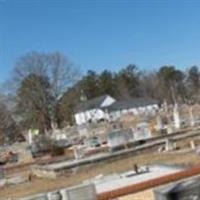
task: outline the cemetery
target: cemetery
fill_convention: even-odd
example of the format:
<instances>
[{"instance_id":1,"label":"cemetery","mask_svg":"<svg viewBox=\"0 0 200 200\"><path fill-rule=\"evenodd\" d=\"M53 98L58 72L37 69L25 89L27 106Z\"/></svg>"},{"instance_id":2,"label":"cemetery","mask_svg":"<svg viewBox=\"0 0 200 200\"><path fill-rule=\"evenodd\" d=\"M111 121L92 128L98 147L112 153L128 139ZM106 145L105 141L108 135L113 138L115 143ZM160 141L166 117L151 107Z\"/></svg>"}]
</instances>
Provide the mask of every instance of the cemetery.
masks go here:
<instances>
[{"instance_id":1,"label":"cemetery","mask_svg":"<svg viewBox=\"0 0 200 200\"><path fill-rule=\"evenodd\" d=\"M189 162L196 163L198 155L198 148L200 144L198 119L191 116L191 112L188 114L182 113L180 108L176 106L171 108L171 116L165 115L164 107L160 109L159 113L155 113L151 116L142 114L136 117L129 113L126 113L117 120L113 122L105 122L89 124L61 130L55 128L50 136L41 136L36 129L29 130L26 138L27 142L16 144L10 148L4 147L1 152L7 152L11 149L18 157L18 161L15 163L4 164L2 168L1 179L1 187L9 191L9 186L19 187L39 181L38 186L48 181L47 186L48 190L52 190L56 184L62 188L65 184L58 181L62 177L65 179L70 178L71 174L78 175L81 170L89 168L93 166L96 167L100 164L116 163L123 158L129 160L144 156L150 152L156 156L148 161L153 165L159 157L167 158L163 162L171 160L167 157L175 156L178 163L178 158L182 158L180 163L187 166L187 160L184 159L184 155L188 154L192 155ZM84 176L81 182L91 185L104 180L115 179L120 183L122 181L117 179L121 177L118 171L105 176L103 169L100 174L94 174L98 179L91 179L91 176ZM137 171L134 162L127 168L122 166L118 166L124 174L128 173L126 170L133 168ZM149 167L143 169L142 175L147 175L151 172L148 172ZM20 165L25 165L25 173L21 173ZM42 189L35 187L34 192L38 193ZM70 186L74 186L75 181L71 180ZM144 162L142 159L137 161L139 164ZM126 184L134 182L124 180ZM99 190L97 184L94 190ZM37 198L43 198L39 193ZM128 174L132 177L130 170ZM10 166L13 170L8 170ZM15 168L16 172L12 173ZM168 172L162 171L163 174ZM109 188L111 190L117 188ZM109 183L110 187L113 184Z\"/></svg>"}]
</instances>

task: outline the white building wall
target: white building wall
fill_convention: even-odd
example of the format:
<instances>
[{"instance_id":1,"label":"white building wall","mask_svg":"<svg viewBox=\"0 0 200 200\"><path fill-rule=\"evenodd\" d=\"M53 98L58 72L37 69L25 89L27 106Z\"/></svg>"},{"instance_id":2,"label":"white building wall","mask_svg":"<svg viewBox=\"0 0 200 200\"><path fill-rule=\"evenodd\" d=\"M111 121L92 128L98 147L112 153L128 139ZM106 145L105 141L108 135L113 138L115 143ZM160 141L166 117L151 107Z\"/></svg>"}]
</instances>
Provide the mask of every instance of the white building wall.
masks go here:
<instances>
[{"instance_id":1,"label":"white building wall","mask_svg":"<svg viewBox=\"0 0 200 200\"><path fill-rule=\"evenodd\" d=\"M81 117L80 113L76 113L78 114L75 114L75 120L77 125L81 125L82 123Z\"/></svg>"},{"instance_id":2,"label":"white building wall","mask_svg":"<svg viewBox=\"0 0 200 200\"><path fill-rule=\"evenodd\" d=\"M99 109L92 109L94 110L90 110L88 111L75 114L75 120L77 125L81 125L90 122L88 121L96 122L101 119L106 119L108 118L107 113Z\"/></svg>"},{"instance_id":3,"label":"white building wall","mask_svg":"<svg viewBox=\"0 0 200 200\"><path fill-rule=\"evenodd\" d=\"M86 122L90 120L92 117L92 115L90 111L86 111L85 113L87 117L87 118Z\"/></svg>"},{"instance_id":4,"label":"white building wall","mask_svg":"<svg viewBox=\"0 0 200 200\"><path fill-rule=\"evenodd\" d=\"M127 114L128 112L128 110L127 109L123 109L122 112L122 114Z\"/></svg>"},{"instance_id":5,"label":"white building wall","mask_svg":"<svg viewBox=\"0 0 200 200\"><path fill-rule=\"evenodd\" d=\"M130 111L132 113L135 115L139 114L138 113L138 110L135 108L131 108Z\"/></svg>"},{"instance_id":6,"label":"white building wall","mask_svg":"<svg viewBox=\"0 0 200 200\"><path fill-rule=\"evenodd\" d=\"M92 114L91 119L93 121L98 121L100 119L104 118L104 116L105 116L103 111L99 109L95 109L91 111L91 116Z\"/></svg>"},{"instance_id":7,"label":"white building wall","mask_svg":"<svg viewBox=\"0 0 200 200\"><path fill-rule=\"evenodd\" d=\"M82 112L81 115L81 119L82 123L86 122L87 120L85 113Z\"/></svg>"},{"instance_id":8,"label":"white building wall","mask_svg":"<svg viewBox=\"0 0 200 200\"><path fill-rule=\"evenodd\" d=\"M143 113L155 113L155 110L159 109L157 104L152 104L154 105L149 105L145 107L132 108L128 109L112 111L113 112L107 113L107 112L100 109L96 109L90 110L80 113L75 114L75 120L77 125L85 124L86 123L90 121L95 122L96 122L101 119L114 120L118 119L119 118L123 115L127 113L132 113L135 115L137 115ZM109 96L107 96L107 97L103 103L102 103L101 107L105 107L110 105L116 101L116 100Z\"/></svg>"}]
</instances>

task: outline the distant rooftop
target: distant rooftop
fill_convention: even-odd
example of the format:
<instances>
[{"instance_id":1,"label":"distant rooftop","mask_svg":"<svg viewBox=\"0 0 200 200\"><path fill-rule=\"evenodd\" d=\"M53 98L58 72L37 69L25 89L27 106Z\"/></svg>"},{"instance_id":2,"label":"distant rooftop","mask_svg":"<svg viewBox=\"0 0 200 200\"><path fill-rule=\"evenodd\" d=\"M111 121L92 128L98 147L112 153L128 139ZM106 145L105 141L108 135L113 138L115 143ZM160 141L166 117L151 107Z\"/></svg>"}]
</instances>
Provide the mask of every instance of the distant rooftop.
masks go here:
<instances>
[{"instance_id":1,"label":"distant rooftop","mask_svg":"<svg viewBox=\"0 0 200 200\"><path fill-rule=\"evenodd\" d=\"M158 105L158 101L151 98L132 98L128 100L124 100L116 101L110 105L101 109L105 109L109 111L112 111L126 109L134 108L143 107L150 105ZM76 107L75 112L83 112L89 110L100 108L102 104L107 97L109 97L109 95L103 95L81 103Z\"/></svg>"},{"instance_id":2,"label":"distant rooftop","mask_svg":"<svg viewBox=\"0 0 200 200\"><path fill-rule=\"evenodd\" d=\"M110 111L120 110L133 108L144 107L148 106L149 105L155 105L153 104L157 105L158 103L159 102L155 100L150 98L131 98L133 99L118 101L114 102L113 104L106 108Z\"/></svg>"},{"instance_id":3,"label":"distant rooftop","mask_svg":"<svg viewBox=\"0 0 200 200\"><path fill-rule=\"evenodd\" d=\"M91 110L93 109L100 108L101 105L104 101L109 95L105 95L101 96L94 98L90 100L88 100L79 104L75 109L75 112L83 112L87 110Z\"/></svg>"}]
</instances>

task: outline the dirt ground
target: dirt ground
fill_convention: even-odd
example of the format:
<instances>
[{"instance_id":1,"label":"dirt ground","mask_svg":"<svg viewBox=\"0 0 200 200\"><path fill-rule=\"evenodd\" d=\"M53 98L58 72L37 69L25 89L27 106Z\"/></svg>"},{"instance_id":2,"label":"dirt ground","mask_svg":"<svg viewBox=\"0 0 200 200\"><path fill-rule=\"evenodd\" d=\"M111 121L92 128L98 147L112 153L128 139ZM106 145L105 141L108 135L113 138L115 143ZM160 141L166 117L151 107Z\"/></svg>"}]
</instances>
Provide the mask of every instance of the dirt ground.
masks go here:
<instances>
[{"instance_id":1,"label":"dirt ground","mask_svg":"<svg viewBox=\"0 0 200 200\"><path fill-rule=\"evenodd\" d=\"M133 155L126 158L119 158L114 160L101 163L91 166L80 169L75 172L68 174L64 175L53 180L51 179L42 179L34 178L29 182L22 184L10 186L5 187L0 189L0 199L19 197L37 193L42 192L50 191L55 189L62 188L78 184L80 184L83 180L91 178L100 174L108 174L116 172L123 172L132 169L134 164L136 163L140 165L159 163L170 164L175 164L194 165L200 162L200 157L194 152L184 152L162 153L147 153L144 155Z\"/></svg>"},{"instance_id":2,"label":"dirt ground","mask_svg":"<svg viewBox=\"0 0 200 200\"><path fill-rule=\"evenodd\" d=\"M148 190L140 192L130 195L124 196L125 197L120 197L119 200L154 200L154 195L153 190Z\"/></svg>"}]
</instances>

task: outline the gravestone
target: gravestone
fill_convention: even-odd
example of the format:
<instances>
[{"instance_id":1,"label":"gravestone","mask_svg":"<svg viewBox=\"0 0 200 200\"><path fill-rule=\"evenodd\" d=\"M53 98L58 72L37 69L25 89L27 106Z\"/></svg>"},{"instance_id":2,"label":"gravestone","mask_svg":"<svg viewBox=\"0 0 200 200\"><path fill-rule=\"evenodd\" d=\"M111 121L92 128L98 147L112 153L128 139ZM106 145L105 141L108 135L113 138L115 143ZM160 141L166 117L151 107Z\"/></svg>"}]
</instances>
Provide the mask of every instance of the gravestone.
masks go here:
<instances>
[{"instance_id":1,"label":"gravestone","mask_svg":"<svg viewBox=\"0 0 200 200\"><path fill-rule=\"evenodd\" d=\"M155 200L200 200L200 178L193 178L193 179L182 182L172 184L162 187L160 187L154 190L154 192Z\"/></svg>"},{"instance_id":2,"label":"gravestone","mask_svg":"<svg viewBox=\"0 0 200 200\"><path fill-rule=\"evenodd\" d=\"M190 142L190 146L192 150L195 150L196 146L194 140L191 140Z\"/></svg>"},{"instance_id":3,"label":"gravestone","mask_svg":"<svg viewBox=\"0 0 200 200\"><path fill-rule=\"evenodd\" d=\"M95 186L94 184L83 184L74 187L63 189L62 189L59 191L49 192L47 195L46 193L35 195L30 196L28 197L18 199L20 200L97 200L97 195L96 191Z\"/></svg>"},{"instance_id":4,"label":"gravestone","mask_svg":"<svg viewBox=\"0 0 200 200\"><path fill-rule=\"evenodd\" d=\"M35 195L24 198L20 199L21 200L48 200L48 198L46 194L37 194L39 195Z\"/></svg>"},{"instance_id":5,"label":"gravestone","mask_svg":"<svg viewBox=\"0 0 200 200\"><path fill-rule=\"evenodd\" d=\"M85 184L77 186L70 188L69 187L66 191L67 200L97 200L97 196L95 186L94 184Z\"/></svg>"},{"instance_id":6,"label":"gravestone","mask_svg":"<svg viewBox=\"0 0 200 200\"><path fill-rule=\"evenodd\" d=\"M160 115L157 115L156 120L157 124L156 128L157 126L157 131L161 132L164 128L161 117Z\"/></svg>"},{"instance_id":7,"label":"gravestone","mask_svg":"<svg viewBox=\"0 0 200 200\"><path fill-rule=\"evenodd\" d=\"M60 191L57 191L52 193L51 192L49 200L63 200L62 193L61 195Z\"/></svg>"},{"instance_id":8,"label":"gravestone","mask_svg":"<svg viewBox=\"0 0 200 200\"><path fill-rule=\"evenodd\" d=\"M173 112L174 122L175 127L176 129L180 129L181 127L181 123L180 116L178 108L178 106L179 105L175 104Z\"/></svg>"},{"instance_id":9,"label":"gravestone","mask_svg":"<svg viewBox=\"0 0 200 200\"><path fill-rule=\"evenodd\" d=\"M191 106L189 109L190 123L190 124L192 127L195 126L195 121L192 108Z\"/></svg>"},{"instance_id":10,"label":"gravestone","mask_svg":"<svg viewBox=\"0 0 200 200\"><path fill-rule=\"evenodd\" d=\"M175 149L175 144L173 140L171 139L166 139L165 144L165 151L171 151Z\"/></svg>"}]
</instances>

